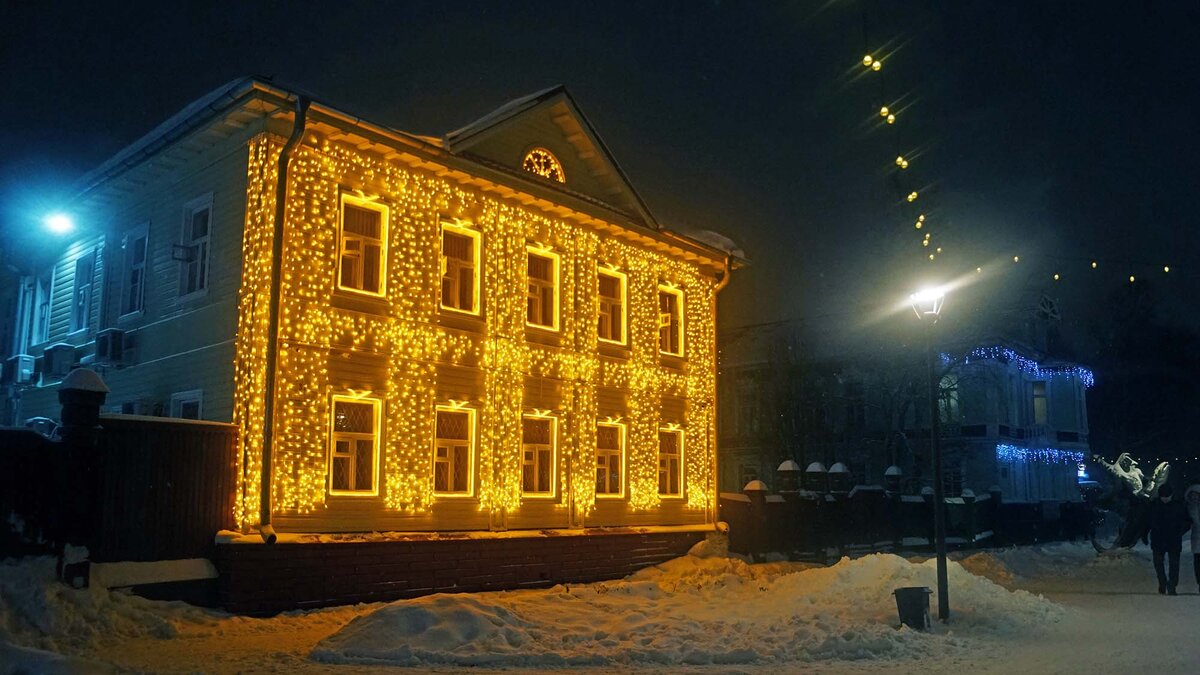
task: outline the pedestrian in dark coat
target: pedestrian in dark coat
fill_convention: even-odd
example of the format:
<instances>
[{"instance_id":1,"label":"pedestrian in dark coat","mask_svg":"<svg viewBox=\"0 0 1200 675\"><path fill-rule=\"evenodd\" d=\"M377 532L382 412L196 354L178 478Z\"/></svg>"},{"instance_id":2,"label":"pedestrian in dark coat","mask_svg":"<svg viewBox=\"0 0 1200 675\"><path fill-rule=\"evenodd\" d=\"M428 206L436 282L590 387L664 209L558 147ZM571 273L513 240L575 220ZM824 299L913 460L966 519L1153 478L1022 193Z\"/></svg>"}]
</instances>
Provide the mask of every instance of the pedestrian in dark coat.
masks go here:
<instances>
[{"instance_id":1,"label":"pedestrian in dark coat","mask_svg":"<svg viewBox=\"0 0 1200 675\"><path fill-rule=\"evenodd\" d=\"M1193 555L1194 576L1200 590L1200 477L1185 491L1185 502L1192 521L1191 540L1191 547Z\"/></svg>"},{"instance_id":2,"label":"pedestrian in dark coat","mask_svg":"<svg viewBox=\"0 0 1200 675\"><path fill-rule=\"evenodd\" d=\"M1191 526L1192 520L1183 501L1173 499L1173 490L1167 483L1158 490L1158 500L1151 505L1150 522L1150 542L1153 560L1159 584L1159 594L1176 595L1179 573L1179 562L1182 546L1182 536ZM1163 567L1169 567L1169 572Z\"/></svg>"}]
</instances>

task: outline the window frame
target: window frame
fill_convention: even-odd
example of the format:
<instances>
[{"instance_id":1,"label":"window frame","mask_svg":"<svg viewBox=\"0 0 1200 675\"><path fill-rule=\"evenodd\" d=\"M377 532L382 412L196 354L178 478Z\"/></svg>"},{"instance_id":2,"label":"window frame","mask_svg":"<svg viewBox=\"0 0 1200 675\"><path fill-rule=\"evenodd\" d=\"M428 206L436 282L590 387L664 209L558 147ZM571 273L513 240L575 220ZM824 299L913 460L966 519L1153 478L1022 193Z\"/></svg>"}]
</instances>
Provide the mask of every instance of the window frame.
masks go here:
<instances>
[{"instance_id":1,"label":"window frame","mask_svg":"<svg viewBox=\"0 0 1200 675\"><path fill-rule=\"evenodd\" d=\"M182 221L180 231L179 245L188 248L199 246L197 242L204 243L203 260L197 261L179 260L178 300L186 300L207 295L212 276L211 259L214 220L213 215L213 193L209 192L185 203L182 208ZM208 210L208 224L206 234L199 240L191 238L191 225L195 214L204 210ZM185 291L189 266L198 261L203 272L203 284L190 291Z\"/></svg>"},{"instance_id":2,"label":"window frame","mask_svg":"<svg viewBox=\"0 0 1200 675\"><path fill-rule=\"evenodd\" d=\"M390 208L386 203L358 196L346 191L339 192L336 239L336 263L334 283L337 291L357 294L377 298L385 298L387 291L388 263L388 247ZM380 213L379 291L374 291L342 285L342 267L344 256L344 244L347 238L344 228L344 218L347 204L359 208ZM371 239L365 235L351 234L350 237L364 242ZM358 276L362 276L365 265L361 265ZM360 252L359 260L365 260L365 253Z\"/></svg>"},{"instance_id":3,"label":"window frame","mask_svg":"<svg viewBox=\"0 0 1200 675\"><path fill-rule=\"evenodd\" d=\"M526 295L527 299L526 310L526 326L537 329L553 332L558 332L560 328L560 317L561 261L560 255L552 250L532 245L526 245ZM533 256L541 257L550 261L552 270L552 278L551 282L552 298L551 321L550 325L531 322L528 307L528 286L534 283L534 279L528 275L529 260Z\"/></svg>"},{"instance_id":4,"label":"window frame","mask_svg":"<svg viewBox=\"0 0 1200 675\"><path fill-rule=\"evenodd\" d=\"M1049 402L1050 394L1050 383L1047 378L1046 380L1035 380L1031 382L1030 392L1031 394L1031 420L1033 425L1048 425L1050 418L1050 406ZM1041 390L1039 395L1039 386L1040 384Z\"/></svg>"},{"instance_id":5,"label":"window frame","mask_svg":"<svg viewBox=\"0 0 1200 675\"><path fill-rule=\"evenodd\" d=\"M128 229L123 233L122 250L122 273L120 282L119 311L118 320L140 316L145 313L145 295L149 254L149 222ZM140 274L137 309L126 309L127 294L131 286L130 275L136 266ZM138 239L142 239L144 247L141 264L134 264L131 247Z\"/></svg>"},{"instance_id":6,"label":"window frame","mask_svg":"<svg viewBox=\"0 0 1200 675\"><path fill-rule=\"evenodd\" d=\"M624 273L612 268L599 265L597 272L597 335L599 342L624 346L628 345L628 276ZM619 341L599 336L599 317L605 316L601 306L605 298L599 294L599 276L607 276L617 279L619 286L619 292L621 328Z\"/></svg>"},{"instance_id":7,"label":"window frame","mask_svg":"<svg viewBox=\"0 0 1200 675\"><path fill-rule=\"evenodd\" d=\"M665 426L659 428L659 445L658 454L659 464L658 468L659 482L659 489L658 494L660 498L669 499L684 499L685 489L684 476L685 472L684 455L685 435L683 429L677 426ZM678 492L662 492L661 485L662 464L664 457L662 446L662 434L674 434L677 439L675 458L677 469Z\"/></svg>"},{"instance_id":8,"label":"window frame","mask_svg":"<svg viewBox=\"0 0 1200 675\"><path fill-rule=\"evenodd\" d=\"M380 450L382 434L382 399L371 396L360 396L340 394L332 394L329 412L329 432L327 448L326 475L326 489L328 495L339 497L377 497L380 493ZM342 490L333 488L333 462L335 458L336 444L340 437L358 440L367 435L359 432L336 432L336 423L337 405L339 401L356 404L370 404L372 408L372 490ZM351 470L350 475L355 476L355 472Z\"/></svg>"},{"instance_id":9,"label":"window frame","mask_svg":"<svg viewBox=\"0 0 1200 675\"><path fill-rule=\"evenodd\" d=\"M433 435L430 459L430 472L429 476L433 497L440 499L472 499L476 497L477 483L475 473L476 469L477 427L477 420L476 409L468 406L444 405L434 405ZM439 492L436 488L436 476L437 454L439 439L437 435L437 415L441 412L466 414L468 419L467 448L468 461L467 472L468 489L464 492ZM461 439L445 439L457 441Z\"/></svg>"},{"instance_id":10,"label":"window frame","mask_svg":"<svg viewBox=\"0 0 1200 675\"><path fill-rule=\"evenodd\" d=\"M76 257L73 262L74 270L68 320L68 336L86 332L90 326L96 275L96 250L92 248ZM82 312L80 312L81 283L80 267L86 263L87 267L86 293L83 297Z\"/></svg>"},{"instance_id":11,"label":"window frame","mask_svg":"<svg viewBox=\"0 0 1200 675\"><path fill-rule=\"evenodd\" d=\"M557 495L558 449L558 420L554 416L525 413L522 417L522 434L525 420L545 421L549 424L550 452L550 483L548 491L535 491L529 492L524 490L524 478L525 454L527 446L522 436L521 451L521 483L521 498L542 499L554 499ZM535 477L537 464L535 460Z\"/></svg>"},{"instance_id":12,"label":"window frame","mask_svg":"<svg viewBox=\"0 0 1200 675\"><path fill-rule=\"evenodd\" d=\"M169 402L169 410L171 418L203 420L203 389L193 389L172 393ZM193 418L186 418L182 417L182 406L192 402L197 403L197 417Z\"/></svg>"},{"instance_id":13,"label":"window frame","mask_svg":"<svg viewBox=\"0 0 1200 675\"><path fill-rule=\"evenodd\" d=\"M627 456L627 427L623 422L603 421L598 421L596 425L597 429L597 441L599 434L599 427L610 426L618 429L619 448L617 452L620 463L620 492L601 492L597 489L594 496L599 500L625 500L628 489L627 472L628 465ZM594 461L594 468L599 470L599 461L601 453L612 454L611 450L601 449L597 443Z\"/></svg>"},{"instance_id":14,"label":"window frame","mask_svg":"<svg viewBox=\"0 0 1200 675\"><path fill-rule=\"evenodd\" d=\"M661 309L656 312L659 316L658 337L658 351L660 355L683 358L685 354L684 295L684 290L671 285L660 283L658 287L658 296L655 300L660 300L663 293L669 294L676 297L676 308L675 315L678 325L678 352L665 351L662 347L662 330L670 325L663 325Z\"/></svg>"},{"instance_id":15,"label":"window frame","mask_svg":"<svg viewBox=\"0 0 1200 675\"><path fill-rule=\"evenodd\" d=\"M482 232L462 222L442 219L438 232L439 270L437 285L438 306L440 310L473 316L482 316L483 306L481 277L482 271ZM471 240L473 260L473 307L469 310L458 308L444 304L442 298L442 285L450 262L444 251L445 231L462 236L466 236Z\"/></svg>"},{"instance_id":16,"label":"window frame","mask_svg":"<svg viewBox=\"0 0 1200 675\"><path fill-rule=\"evenodd\" d=\"M50 334L51 316L53 312L53 297L57 273L56 266L51 266L46 270L33 276L33 303L31 307L29 339L28 346L41 345L49 342Z\"/></svg>"}]
</instances>

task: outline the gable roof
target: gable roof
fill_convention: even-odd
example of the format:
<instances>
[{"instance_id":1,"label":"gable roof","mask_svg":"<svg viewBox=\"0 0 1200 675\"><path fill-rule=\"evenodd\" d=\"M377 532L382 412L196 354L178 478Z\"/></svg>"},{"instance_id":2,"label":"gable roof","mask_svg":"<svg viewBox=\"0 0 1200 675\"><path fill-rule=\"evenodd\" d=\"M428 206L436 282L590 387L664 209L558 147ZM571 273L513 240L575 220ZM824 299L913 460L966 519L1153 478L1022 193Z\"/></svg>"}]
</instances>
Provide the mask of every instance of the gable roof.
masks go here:
<instances>
[{"instance_id":1,"label":"gable roof","mask_svg":"<svg viewBox=\"0 0 1200 675\"><path fill-rule=\"evenodd\" d=\"M471 123L447 133L442 139L443 147L452 154L467 156L499 168L526 173L513 161L521 159L516 156L497 156L489 151L489 141L506 132L523 133L516 129L519 122L548 117L574 153L574 159L586 166L589 185L582 185L569 177L566 184L549 181L557 189L613 207L646 227L657 230L662 229L604 142L564 85L558 85L512 100ZM529 143L540 139L526 138L519 142Z\"/></svg>"}]
</instances>

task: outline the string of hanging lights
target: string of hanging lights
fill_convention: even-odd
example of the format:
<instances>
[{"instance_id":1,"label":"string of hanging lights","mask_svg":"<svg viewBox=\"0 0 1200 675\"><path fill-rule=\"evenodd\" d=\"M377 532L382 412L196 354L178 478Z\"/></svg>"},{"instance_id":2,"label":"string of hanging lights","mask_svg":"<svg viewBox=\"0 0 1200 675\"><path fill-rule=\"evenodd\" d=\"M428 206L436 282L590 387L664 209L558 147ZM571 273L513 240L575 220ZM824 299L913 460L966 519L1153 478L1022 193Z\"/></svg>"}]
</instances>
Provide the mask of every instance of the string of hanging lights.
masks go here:
<instances>
[{"instance_id":1,"label":"string of hanging lights","mask_svg":"<svg viewBox=\"0 0 1200 675\"><path fill-rule=\"evenodd\" d=\"M868 14L864 4L862 11L863 54L860 64L876 80L879 118L882 122L881 129L892 134L895 147L894 170L891 175L902 207L908 207L913 216L908 219L916 230L923 230L919 250L931 262L937 261L945 248L933 244L932 222L927 216L933 210L926 195L911 186L916 183L908 170L915 157L912 153L901 151L901 135L907 127L897 124L899 112L896 101L888 99L883 65L885 60L890 61L896 56L897 51L884 52L892 42L876 45L871 39ZM1154 264L1125 259L1107 261L1103 269L1118 269L1123 271L1118 277L1124 283L1133 284L1152 275L1178 275L1176 267L1166 263ZM1075 278L1076 264L1081 260L1090 264L1090 270L1097 271L1102 269L1097 258L1080 258L1073 256L1040 255L1036 257L1047 270L1046 275L1049 281L1058 283ZM1011 256L1014 265L1023 262L1020 254ZM977 273L983 273L983 265L975 267Z\"/></svg>"}]
</instances>

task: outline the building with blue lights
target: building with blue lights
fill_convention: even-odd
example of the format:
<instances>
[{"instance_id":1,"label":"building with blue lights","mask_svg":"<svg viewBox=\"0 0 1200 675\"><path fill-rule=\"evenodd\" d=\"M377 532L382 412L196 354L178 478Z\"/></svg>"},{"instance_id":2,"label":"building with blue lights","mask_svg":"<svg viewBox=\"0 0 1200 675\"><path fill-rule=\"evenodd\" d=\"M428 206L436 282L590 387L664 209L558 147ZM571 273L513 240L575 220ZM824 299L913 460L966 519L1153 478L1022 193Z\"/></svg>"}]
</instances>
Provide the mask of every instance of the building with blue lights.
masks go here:
<instances>
[{"instance_id":1,"label":"building with blue lights","mask_svg":"<svg viewBox=\"0 0 1200 675\"><path fill-rule=\"evenodd\" d=\"M827 467L839 462L850 468L853 484L882 484L887 467L900 467L903 490L914 493L930 485L928 376L920 348L899 346L847 347L835 355L824 354L801 336L806 333L791 321L724 331L720 340L721 490L737 491L752 477L773 485L776 467L789 458L806 467L816 461ZM1026 342L995 340L953 354L941 353L940 412L946 494L957 495L967 488L978 494L997 486L1008 501L1078 500L1078 464L1089 457L1086 393L1096 380L1091 370L1072 361L1051 358Z\"/></svg>"}]
</instances>

